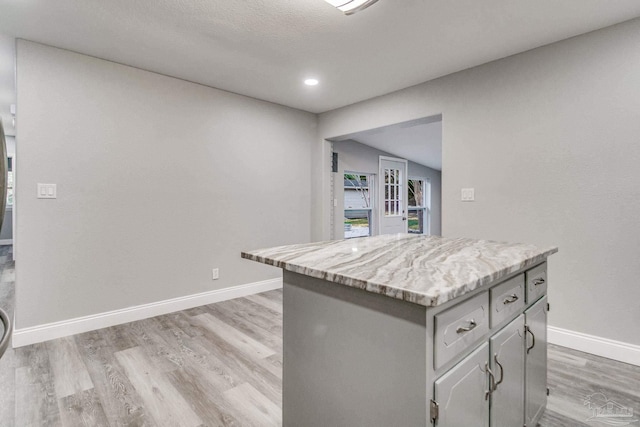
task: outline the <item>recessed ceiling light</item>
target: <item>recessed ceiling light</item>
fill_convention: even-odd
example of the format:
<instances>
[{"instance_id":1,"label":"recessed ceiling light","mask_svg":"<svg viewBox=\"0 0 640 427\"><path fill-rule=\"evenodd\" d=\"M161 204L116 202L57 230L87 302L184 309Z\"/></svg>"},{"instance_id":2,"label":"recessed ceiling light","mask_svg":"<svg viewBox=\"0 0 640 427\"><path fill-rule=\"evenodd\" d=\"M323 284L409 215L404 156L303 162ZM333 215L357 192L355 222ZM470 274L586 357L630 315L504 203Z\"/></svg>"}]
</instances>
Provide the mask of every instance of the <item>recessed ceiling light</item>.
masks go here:
<instances>
[{"instance_id":1,"label":"recessed ceiling light","mask_svg":"<svg viewBox=\"0 0 640 427\"><path fill-rule=\"evenodd\" d=\"M318 80L313 78L309 78L304 81L305 84L309 86L315 86L319 84L319 82Z\"/></svg>"}]
</instances>

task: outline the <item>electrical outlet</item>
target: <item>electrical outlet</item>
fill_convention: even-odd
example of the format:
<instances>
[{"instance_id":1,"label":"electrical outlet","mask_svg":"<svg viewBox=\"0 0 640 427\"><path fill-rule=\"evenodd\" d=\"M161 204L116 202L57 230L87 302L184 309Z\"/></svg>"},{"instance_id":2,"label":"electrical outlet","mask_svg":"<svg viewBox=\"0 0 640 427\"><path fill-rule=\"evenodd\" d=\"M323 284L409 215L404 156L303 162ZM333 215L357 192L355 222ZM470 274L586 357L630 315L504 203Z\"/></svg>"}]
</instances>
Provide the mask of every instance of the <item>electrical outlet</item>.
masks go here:
<instances>
[{"instance_id":1,"label":"electrical outlet","mask_svg":"<svg viewBox=\"0 0 640 427\"><path fill-rule=\"evenodd\" d=\"M213 270L212 268L212 280L216 280L219 279L219 270L218 268L214 268Z\"/></svg>"},{"instance_id":2,"label":"electrical outlet","mask_svg":"<svg viewBox=\"0 0 640 427\"><path fill-rule=\"evenodd\" d=\"M475 201L475 192L474 188L462 188L461 191L461 201Z\"/></svg>"}]
</instances>

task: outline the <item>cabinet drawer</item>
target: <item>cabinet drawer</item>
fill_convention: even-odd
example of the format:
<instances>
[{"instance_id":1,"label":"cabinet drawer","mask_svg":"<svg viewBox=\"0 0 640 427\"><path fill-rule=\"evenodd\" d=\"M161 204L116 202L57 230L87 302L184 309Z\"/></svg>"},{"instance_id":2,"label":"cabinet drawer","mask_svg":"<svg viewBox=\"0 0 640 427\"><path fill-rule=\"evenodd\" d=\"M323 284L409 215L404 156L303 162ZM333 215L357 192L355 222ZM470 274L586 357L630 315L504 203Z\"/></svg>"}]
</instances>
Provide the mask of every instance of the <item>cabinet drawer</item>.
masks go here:
<instances>
[{"instance_id":1,"label":"cabinet drawer","mask_svg":"<svg viewBox=\"0 0 640 427\"><path fill-rule=\"evenodd\" d=\"M529 304L533 303L546 293L547 289L547 265L546 262L526 272L527 302Z\"/></svg>"},{"instance_id":2,"label":"cabinet drawer","mask_svg":"<svg viewBox=\"0 0 640 427\"><path fill-rule=\"evenodd\" d=\"M437 369L473 344L489 331L489 297L488 292L483 292L460 304L454 306L434 316L435 320L434 351L434 368Z\"/></svg>"},{"instance_id":3,"label":"cabinet drawer","mask_svg":"<svg viewBox=\"0 0 640 427\"><path fill-rule=\"evenodd\" d=\"M493 287L490 291L491 321L491 325L493 328L509 318L513 317L515 313L520 312L525 305L525 297L524 293L525 285L525 278L523 273L497 286Z\"/></svg>"}]
</instances>

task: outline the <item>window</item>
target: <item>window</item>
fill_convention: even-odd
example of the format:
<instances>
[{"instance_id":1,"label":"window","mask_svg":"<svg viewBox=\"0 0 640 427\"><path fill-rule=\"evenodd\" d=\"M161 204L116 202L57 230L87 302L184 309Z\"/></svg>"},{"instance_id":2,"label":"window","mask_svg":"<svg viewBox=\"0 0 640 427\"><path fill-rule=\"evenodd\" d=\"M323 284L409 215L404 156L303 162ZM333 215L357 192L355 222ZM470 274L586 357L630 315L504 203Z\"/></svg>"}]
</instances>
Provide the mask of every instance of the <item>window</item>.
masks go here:
<instances>
[{"instance_id":1,"label":"window","mask_svg":"<svg viewBox=\"0 0 640 427\"><path fill-rule=\"evenodd\" d=\"M398 169L387 168L384 170L385 178L385 215L386 217L402 215L403 204L402 203L403 186L402 185L403 179L401 171Z\"/></svg>"},{"instance_id":2,"label":"window","mask_svg":"<svg viewBox=\"0 0 640 427\"><path fill-rule=\"evenodd\" d=\"M348 172L344 174L344 238L351 238L368 236L372 235L373 226L372 201L374 175L359 173L350 173Z\"/></svg>"},{"instance_id":3,"label":"window","mask_svg":"<svg viewBox=\"0 0 640 427\"><path fill-rule=\"evenodd\" d=\"M13 205L14 195L14 191L13 186L14 188L13 165L13 158L8 156L7 163L7 197L6 204L8 207Z\"/></svg>"},{"instance_id":4,"label":"window","mask_svg":"<svg viewBox=\"0 0 640 427\"><path fill-rule=\"evenodd\" d=\"M422 179L408 179L408 193L409 197L408 204L408 232L414 234L429 234L429 225L430 211L429 207L430 193L430 181Z\"/></svg>"}]
</instances>

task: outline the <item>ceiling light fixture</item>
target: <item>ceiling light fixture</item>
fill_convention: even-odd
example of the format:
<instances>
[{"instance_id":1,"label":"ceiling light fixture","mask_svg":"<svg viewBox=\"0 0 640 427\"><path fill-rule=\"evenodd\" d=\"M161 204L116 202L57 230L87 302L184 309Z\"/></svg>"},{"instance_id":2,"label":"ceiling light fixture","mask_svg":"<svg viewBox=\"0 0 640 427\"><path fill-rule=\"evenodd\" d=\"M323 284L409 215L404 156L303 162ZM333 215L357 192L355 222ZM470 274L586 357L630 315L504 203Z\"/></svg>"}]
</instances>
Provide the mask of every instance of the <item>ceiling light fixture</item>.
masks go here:
<instances>
[{"instance_id":1,"label":"ceiling light fixture","mask_svg":"<svg viewBox=\"0 0 640 427\"><path fill-rule=\"evenodd\" d=\"M324 0L327 2L342 11L347 15L351 15L368 7L377 2L377 0Z\"/></svg>"},{"instance_id":2,"label":"ceiling light fixture","mask_svg":"<svg viewBox=\"0 0 640 427\"><path fill-rule=\"evenodd\" d=\"M305 84L309 86L315 86L319 84L319 82L318 80L313 78L309 78L304 81Z\"/></svg>"}]
</instances>

